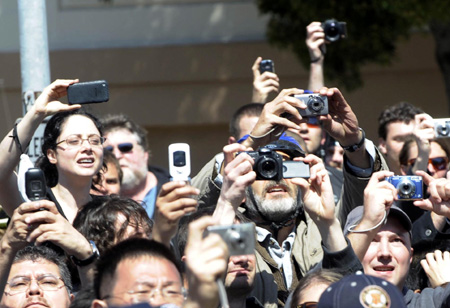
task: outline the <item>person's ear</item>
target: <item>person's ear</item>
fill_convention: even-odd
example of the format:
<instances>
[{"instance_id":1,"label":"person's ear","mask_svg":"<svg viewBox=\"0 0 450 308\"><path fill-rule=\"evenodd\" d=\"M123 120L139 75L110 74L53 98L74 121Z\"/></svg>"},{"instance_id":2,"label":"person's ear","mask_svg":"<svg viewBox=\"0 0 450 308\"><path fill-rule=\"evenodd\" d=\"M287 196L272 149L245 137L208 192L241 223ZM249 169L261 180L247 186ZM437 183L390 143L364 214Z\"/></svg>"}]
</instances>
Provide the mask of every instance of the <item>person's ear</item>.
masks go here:
<instances>
[{"instance_id":1,"label":"person's ear","mask_svg":"<svg viewBox=\"0 0 450 308\"><path fill-rule=\"evenodd\" d=\"M91 304L91 308L107 308L108 306L105 301L97 299L94 299Z\"/></svg>"},{"instance_id":2,"label":"person's ear","mask_svg":"<svg viewBox=\"0 0 450 308\"><path fill-rule=\"evenodd\" d=\"M385 139L379 138L379 143L378 147L381 153L383 154L387 154L386 143Z\"/></svg>"},{"instance_id":3,"label":"person's ear","mask_svg":"<svg viewBox=\"0 0 450 308\"><path fill-rule=\"evenodd\" d=\"M50 163L52 164L56 164L57 162L56 154L55 150L51 149L48 149L47 152L47 157Z\"/></svg>"},{"instance_id":4,"label":"person's ear","mask_svg":"<svg viewBox=\"0 0 450 308\"><path fill-rule=\"evenodd\" d=\"M231 144L236 143L236 139L232 136L231 135L228 139L228 144Z\"/></svg>"}]
</instances>

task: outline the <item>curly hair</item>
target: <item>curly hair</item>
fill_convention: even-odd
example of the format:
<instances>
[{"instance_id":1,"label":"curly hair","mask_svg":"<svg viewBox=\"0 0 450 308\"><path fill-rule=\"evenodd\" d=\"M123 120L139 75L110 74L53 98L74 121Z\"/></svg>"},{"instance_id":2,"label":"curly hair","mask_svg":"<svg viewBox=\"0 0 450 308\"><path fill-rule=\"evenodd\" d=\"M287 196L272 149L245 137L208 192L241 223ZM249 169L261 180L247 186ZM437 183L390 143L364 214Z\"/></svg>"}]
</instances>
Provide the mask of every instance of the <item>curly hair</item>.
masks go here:
<instances>
[{"instance_id":1,"label":"curly hair","mask_svg":"<svg viewBox=\"0 0 450 308\"><path fill-rule=\"evenodd\" d=\"M424 112L421 109L409 103L405 102L401 102L397 104L392 106L384 110L383 110L378 119L379 126L378 127L378 136L384 140L386 140L387 132L387 125L394 122L404 122L408 125L411 120L414 120L415 115L422 113Z\"/></svg>"}]
</instances>

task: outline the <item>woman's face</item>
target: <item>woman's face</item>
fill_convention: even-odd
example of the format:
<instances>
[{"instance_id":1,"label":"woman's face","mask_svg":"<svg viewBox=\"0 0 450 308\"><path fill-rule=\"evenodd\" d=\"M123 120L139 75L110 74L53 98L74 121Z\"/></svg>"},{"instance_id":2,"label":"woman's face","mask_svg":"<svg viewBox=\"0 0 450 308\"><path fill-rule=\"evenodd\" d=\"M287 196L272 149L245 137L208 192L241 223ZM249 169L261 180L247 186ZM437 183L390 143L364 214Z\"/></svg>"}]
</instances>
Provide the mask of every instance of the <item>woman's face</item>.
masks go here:
<instances>
[{"instance_id":1,"label":"woman's face","mask_svg":"<svg viewBox=\"0 0 450 308\"><path fill-rule=\"evenodd\" d=\"M89 181L100 169L103 162L103 151L102 144L96 144L87 140L87 138L95 139L95 137L101 137L99 131L91 119L82 115L71 115L62 126L61 134L56 141L57 144L55 150L48 150L47 156L50 162L56 165L60 183L66 177L76 176L89 178ZM70 144L64 140L71 140L74 136L78 136L83 139L79 145Z\"/></svg>"},{"instance_id":2,"label":"woman's face","mask_svg":"<svg viewBox=\"0 0 450 308\"><path fill-rule=\"evenodd\" d=\"M434 178L445 178L448 170L448 159L446 153L438 143L432 141L430 144L430 148L429 161L427 165L427 169ZM417 159L418 155L418 149L416 144L410 147L408 154L408 161L415 159ZM443 163L438 160L446 160Z\"/></svg>"}]
</instances>

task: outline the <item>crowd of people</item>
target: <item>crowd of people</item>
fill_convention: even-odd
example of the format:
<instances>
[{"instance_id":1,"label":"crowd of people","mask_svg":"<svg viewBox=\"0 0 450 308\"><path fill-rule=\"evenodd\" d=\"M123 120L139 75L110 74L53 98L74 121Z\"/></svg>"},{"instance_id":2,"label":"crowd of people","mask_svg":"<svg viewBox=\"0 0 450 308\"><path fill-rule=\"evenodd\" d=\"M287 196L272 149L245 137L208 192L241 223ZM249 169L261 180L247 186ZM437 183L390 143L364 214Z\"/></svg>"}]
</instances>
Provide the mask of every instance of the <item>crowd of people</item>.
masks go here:
<instances>
[{"instance_id":1,"label":"crowd of people","mask_svg":"<svg viewBox=\"0 0 450 308\"><path fill-rule=\"evenodd\" d=\"M279 77L272 71L260 71L261 56L253 64L253 101L240 107L230 119L230 136L222 152L214 156L191 181L173 181L165 169L149 164L150 147L145 130L124 114L96 117L77 105L68 105L60 101L67 93L67 88L79 80L57 80L43 90L33 106L0 143L0 206L9 219L0 241L0 307L186 307L204 308L285 307L450 307L450 202L449 149L445 138L436 138L433 118L412 104L401 103L387 107L379 116L378 145L368 139L351 107L339 89L325 87L323 72L326 40L321 22L313 22L306 28L311 61L308 89L327 98L329 114L303 118L299 111L309 106L293 96L306 93L301 88L282 89ZM24 167L30 163L24 152L38 126L49 116L45 130L41 157L35 164L46 174L46 198L30 201L23 190ZM276 158L282 169L272 177L262 176L265 166L250 151ZM410 188L408 198L400 188L406 176L424 183ZM287 166L306 166L307 171L295 176L281 175ZM244 225L251 226L250 233L239 233ZM210 231L219 226L224 233ZM402 175L399 181L389 180Z\"/></svg>"}]
</instances>

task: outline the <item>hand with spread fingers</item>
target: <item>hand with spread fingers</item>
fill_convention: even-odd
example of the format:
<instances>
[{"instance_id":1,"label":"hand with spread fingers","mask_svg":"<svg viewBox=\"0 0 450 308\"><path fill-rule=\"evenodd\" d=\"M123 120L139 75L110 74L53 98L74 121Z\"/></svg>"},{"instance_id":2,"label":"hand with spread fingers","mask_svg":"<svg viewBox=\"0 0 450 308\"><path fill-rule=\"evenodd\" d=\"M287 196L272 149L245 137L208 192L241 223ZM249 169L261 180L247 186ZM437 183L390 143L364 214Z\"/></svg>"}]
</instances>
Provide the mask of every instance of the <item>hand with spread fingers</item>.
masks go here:
<instances>
[{"instance_id":1,"label":"hand with spread fingers","mask_svg":"<svg viewBox=\"0 0 450 308\"><path fill-rule=\"evenodd\" d=\"M444 216L450 219L450 180L443 178L434 178L426 172L422 171L417 171L416 174L422 176L424 184L428 186L428 190L430 197L426 199L414 201L414 205L426 210L432 211L438 215Z\"/></svg>"},{"instance_id":2,"label":"hand with spread fingers","mask_svg":"<svg viewBox=\"0 0 450 308\"><path fill-rule=\"evenodd\" d=\"M435 252L426 254L426 258L420 261L420 263L429 279L432 288L440 287L445 287L450 281L450 251L444 251L436 250Z\"/></svg>"}]
</instances>

